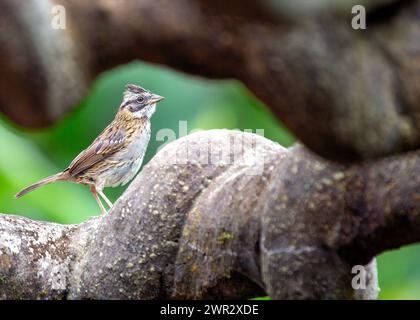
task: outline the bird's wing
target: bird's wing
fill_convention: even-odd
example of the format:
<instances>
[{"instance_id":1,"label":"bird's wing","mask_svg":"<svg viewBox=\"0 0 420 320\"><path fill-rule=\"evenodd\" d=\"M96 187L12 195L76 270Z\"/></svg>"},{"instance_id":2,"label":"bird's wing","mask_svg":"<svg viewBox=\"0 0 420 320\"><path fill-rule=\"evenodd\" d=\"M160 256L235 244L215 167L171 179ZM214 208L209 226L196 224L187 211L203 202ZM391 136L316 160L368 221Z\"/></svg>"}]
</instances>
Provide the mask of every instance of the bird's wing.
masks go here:
<instances>
[{"instance_id":1,"label":"bird's wing","mask_svg":"<svg viewBox=\"0 0 420 320\"><path fill-rule=\"evenodd\" d=\"M94 165L110 156L122 148L124 144L126 137L126 133L123 129L110 125L98 136L90 146L79 154L72 162L69 166L69 174L73 177L86 170L90 168Z\"/></svg>"}]
</instances>

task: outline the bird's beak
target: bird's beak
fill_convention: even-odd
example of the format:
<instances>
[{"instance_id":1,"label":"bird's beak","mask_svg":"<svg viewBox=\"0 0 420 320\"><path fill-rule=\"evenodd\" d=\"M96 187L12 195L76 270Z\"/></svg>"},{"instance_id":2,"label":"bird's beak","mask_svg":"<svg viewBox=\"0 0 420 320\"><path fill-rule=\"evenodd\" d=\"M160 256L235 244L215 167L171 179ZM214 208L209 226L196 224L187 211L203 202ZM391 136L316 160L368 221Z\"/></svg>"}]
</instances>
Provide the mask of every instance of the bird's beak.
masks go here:
<instances>
[{"instance_id":1,"label":"bird's beak","mask_svg":"<svg viewBox=\"0 0 420 320\"><path fill-rule=\"evenodd\" d=\"M164 97L154 94L153 94L150 100L152 104L153 103L156 103L164 99Z\"/></svg>"}]
</instances>

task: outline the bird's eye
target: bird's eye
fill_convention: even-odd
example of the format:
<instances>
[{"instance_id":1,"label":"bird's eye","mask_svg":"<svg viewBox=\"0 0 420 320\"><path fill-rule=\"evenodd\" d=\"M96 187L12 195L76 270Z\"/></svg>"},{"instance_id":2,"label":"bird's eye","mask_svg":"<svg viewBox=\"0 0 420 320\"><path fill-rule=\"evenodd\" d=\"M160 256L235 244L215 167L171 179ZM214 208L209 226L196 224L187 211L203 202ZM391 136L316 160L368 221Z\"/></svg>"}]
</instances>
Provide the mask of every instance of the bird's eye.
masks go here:
<instances>
[{"instance_id":1,"label":"bird's eye","mask_svg":"<svg viewBox=\"0 0 420 320\"><path fill-rule=\"evenodd\" d=\"M142 103L144 101L144 97L138 97L137 100L138 103Z\"/></svg>"}]
</instances>

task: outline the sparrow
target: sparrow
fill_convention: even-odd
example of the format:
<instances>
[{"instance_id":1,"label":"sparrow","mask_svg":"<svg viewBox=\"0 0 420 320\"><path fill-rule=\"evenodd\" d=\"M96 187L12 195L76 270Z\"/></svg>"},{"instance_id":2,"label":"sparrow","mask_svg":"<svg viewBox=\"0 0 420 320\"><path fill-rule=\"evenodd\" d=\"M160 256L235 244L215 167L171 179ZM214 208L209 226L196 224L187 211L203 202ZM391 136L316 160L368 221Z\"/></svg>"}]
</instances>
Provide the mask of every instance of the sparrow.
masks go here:
<instances>
[{"instance_id":1,"label":"sparrow","mask_svg":"<svg viewBox=\"0 0 420 320\"><path fill-rule=\"evenodd\" d=\"M70 164L65 170L41 180L21 190L15 197L18 198L42 186L58 181L68 181L88 186L102 213L107 212L99 197L100 195L111 209L112 203L103 192L103 187L114 187L127 184L136 175L140 168L151 136L151 126L150 119L156 110L156 104L164 98L141 87L133 84L128 84L124 92L122 101L114 119L100 134L89 147L82 151Z\"/></svg>"}]
</instances>

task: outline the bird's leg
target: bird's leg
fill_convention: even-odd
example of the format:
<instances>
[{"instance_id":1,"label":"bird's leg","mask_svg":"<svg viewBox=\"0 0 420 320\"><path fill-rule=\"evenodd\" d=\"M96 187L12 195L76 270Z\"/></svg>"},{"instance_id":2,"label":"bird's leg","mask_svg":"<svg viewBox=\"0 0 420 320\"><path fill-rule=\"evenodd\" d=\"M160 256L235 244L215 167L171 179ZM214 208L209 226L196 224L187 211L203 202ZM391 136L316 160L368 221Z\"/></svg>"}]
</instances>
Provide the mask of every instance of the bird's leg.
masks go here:
<instances>
[{"instance_id":1,"label":"bird's leg","mask_svg":"<svg viewBox=\"0 0 420 320\"><path fill-rule=\"evenodd\" d=\"M103 205L99 197L98 196L97 190L96 190L95 186L91 186L90 189L91 192L93 196L98 204L100 208L102 213L105 214L107 213L107 211Z\"/></svg>"},{"instance_id":2,"label":"bird's leg","mask_svg":"<svg viewBox=\"0 0 420 320\"><path fill-rule=\"evenodd\" d=\"M109 207L110 208L114 207L113 206L112 202L109 200L103 192L102 190L100 191L98 191L98 193L105 201Z\"/></svg>"}]
</instances>

